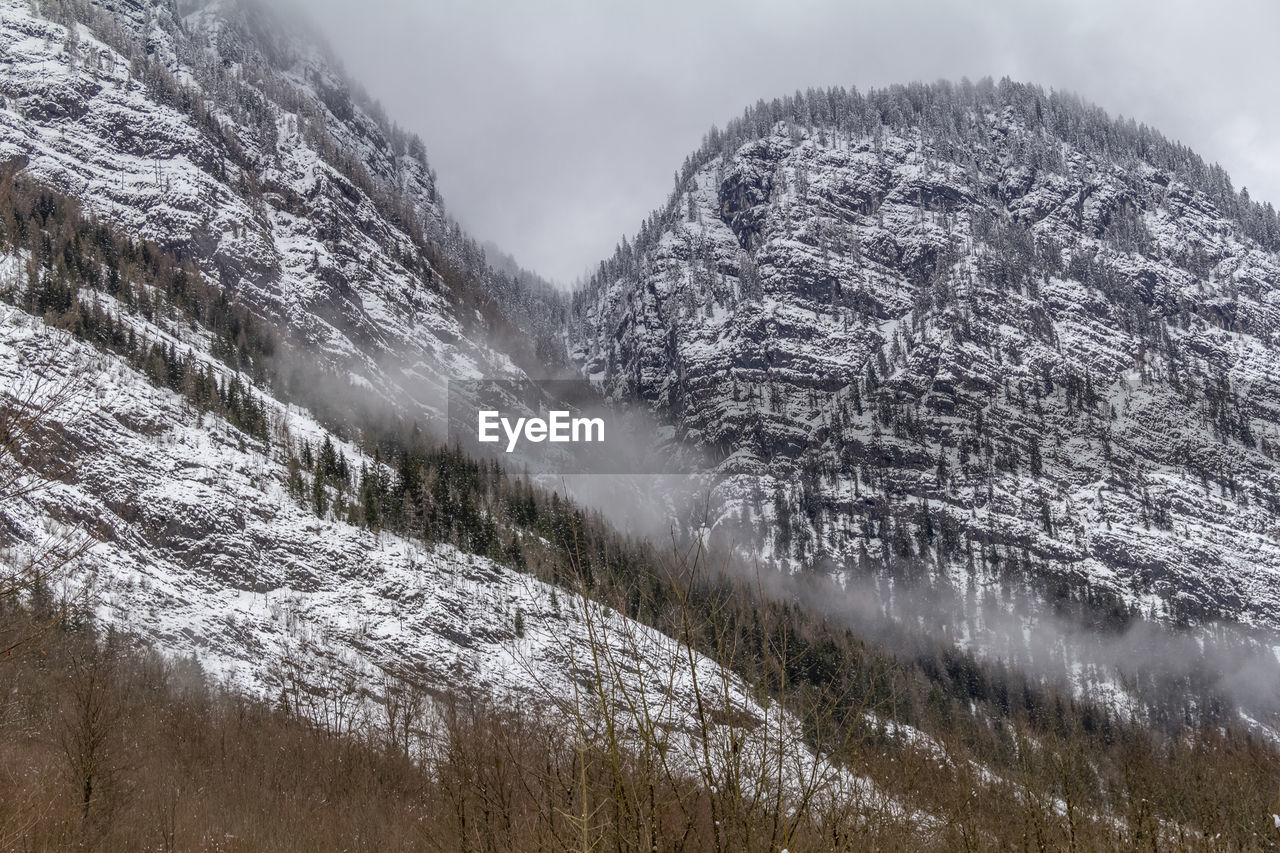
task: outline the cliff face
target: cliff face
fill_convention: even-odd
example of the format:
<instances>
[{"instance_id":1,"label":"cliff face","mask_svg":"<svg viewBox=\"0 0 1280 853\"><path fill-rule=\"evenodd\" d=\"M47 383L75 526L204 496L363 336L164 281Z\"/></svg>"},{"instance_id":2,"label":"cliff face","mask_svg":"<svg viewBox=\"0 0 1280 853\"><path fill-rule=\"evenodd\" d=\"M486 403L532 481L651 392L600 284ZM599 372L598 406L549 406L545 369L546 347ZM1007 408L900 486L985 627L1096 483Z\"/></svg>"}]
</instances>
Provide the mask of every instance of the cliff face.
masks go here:
<instances>
[{"instance_id":1,"label":"cliff face","mask_svg":"<svg viewBox=\"0 0 1280 853\"><path fill-rule=\"evenodd\" d=\"M1147 128L1112 119L1075 99L1008 83L917 86L868 93L812 92L751 109L688 161L669 203L574 298L570 337L574 359L617 397L635 396L674 422L687 440L716 454L720 528L785 565L815 564L854 574L895 565L933 566L963 588L1000 578L1032 580L1041 594L1072 595L1172 617L1222 615L1273 625L1280 610L1280 507L1276 493L1280 431L1277 340L1280 229L1274 212L1233 191L1225 173Z\"/></svg>"},{"instance_id":2,"label":"cliff face","mask_svg":"<svg viewBox=\"0 0 1280 853\"><path fill-rule=\"evenodd\" d=\"M559 308L546 287L488 267L480 250L444 214L421 141L391 124L377 105L357 93L316 44L252 5L216 2L182 17L171 3L47 3L38 15L25 0L6 0L0 7L0 157L82 201L88 211L196 262L200 269L244 302L293 331L320 359L401 399L405 392L430 400L443 378L521 374L509 356L536 364L537 324L550 321Z\"/></svg>"}]
</instances>

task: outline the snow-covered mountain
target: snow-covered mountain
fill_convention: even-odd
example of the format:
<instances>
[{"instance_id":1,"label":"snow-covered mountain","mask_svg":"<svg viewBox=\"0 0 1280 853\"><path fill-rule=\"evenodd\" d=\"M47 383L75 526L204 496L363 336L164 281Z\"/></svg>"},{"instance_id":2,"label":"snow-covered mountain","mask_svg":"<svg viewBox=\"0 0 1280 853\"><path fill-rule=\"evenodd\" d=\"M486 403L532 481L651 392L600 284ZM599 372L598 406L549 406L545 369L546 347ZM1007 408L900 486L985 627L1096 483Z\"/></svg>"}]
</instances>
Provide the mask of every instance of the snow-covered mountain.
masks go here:
<instances>
[{"instance_id":1,"label":"snow-covered mountain","mask_svg":"<svg viewBox=\"0 0 1280 853\"><path fill-rule=\"evenodd\" d=\"M528 365L557 359L536 329L559 309L548 290L487 266L481 249L447 219L421 141L390 123L377 105L355 91L317 43L253 4L216 0L181 15L174 3L4 0L0 7L0 160L25 162L28 173L79 199L89 212L188 258L242 301L290 330L312 352L341 373L353 373L397 400L408 394L437 405L441 378L523 375L510 356Z\"/></svg>"},{"instance_id":2,"label":"snow-covered mountain","mask_svg":"<svg viewBox=\"0 0 1280 853\"><path fill-rule=\"evenodd\" d=\"M1270 626L1280 625L1280 227L1274 210L1233 189L1224 171L1146 127L1114 118L1072 97L1012 82L902 86L873 92L813 91L751 108L687 161L672 196L574 298L570 337L574 361L617 397L637 397L675 423L688 441L718 454L718 529L785 566L818 565L842 573L950 575L958 589L1009 591L1028 581L1043 601L1071 599L1174 619L1222 616Z\"/></svg>"},{"instance_id":3,"label":"snow-covered mountain","mask_svg":"<svg viewBox=\"0 0 1280 853\"><path fill-rule=\"evenodd\" d=\"M326 726L409 685L437 694L484 693L519 712L558 720L578 746L619 743L717 796L763 809L778 833L807 799L959 842L982 794L1004 805L988 814L992 843L1040 796L1034 815L1076 815L1054 750L1078 750L1107 837L1218 830L1171 794L1153 819L1144 782L1117 746L1135 731L1182 747L1200 723L1214 737L1274 735L1275 639L1280 603L1280 376L1276 372L1280 223L1190 151L1069 97L1009 83L817 92L755 106L688 160L669 201L572 299L469 238L446 214L420 141L394 126L302 28L237 0L0 0L0 582L16 578L34 615L58 592L84 602L98 620ZM671 472L711 457L712 521L652 546L634 531L679 526L679 490L599 477L572 502L505 457L505 466L431 439L448 379L588 377L616 401L636 401L641 437L607 453L633 463L651 441L675 457ZM1133 613L1172 621L1218 615L1241 621L1216 635L1153 628ZM720 546L783 571L745 576ZM557 396L596 411L596 389Z\"/></svg>"}]
</instances>

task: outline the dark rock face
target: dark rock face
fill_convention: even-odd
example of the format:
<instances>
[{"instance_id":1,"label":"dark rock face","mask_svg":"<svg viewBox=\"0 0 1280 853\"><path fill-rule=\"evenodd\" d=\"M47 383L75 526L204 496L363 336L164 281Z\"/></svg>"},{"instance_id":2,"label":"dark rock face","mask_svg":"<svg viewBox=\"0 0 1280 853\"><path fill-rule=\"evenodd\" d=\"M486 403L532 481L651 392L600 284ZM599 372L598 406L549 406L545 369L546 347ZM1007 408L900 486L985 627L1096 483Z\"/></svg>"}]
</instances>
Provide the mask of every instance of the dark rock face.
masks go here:
<instances>
[{"instance_id":1,"label":"dark rock face","mask_svg":"<svg viewBox=\"0 0 1280 853\"><path fill-rule=\"evenodd\" d=\"M787 564L820 562L844 570L899 561L930 565L966 584L960 564L1016 566L1020 576L1068 582L1079 595L1119 595L1133 608L1174 618L1214 614L1275 625L1280 608L1278 295L1280 233L1274 212L1235 195L1225 174L1147 129L1112 121L1093 108L1037 89L1006 84L975 87L913 87L863 95L816 93L759 108L696 154L667 208L576 297L570 335L575 359L615 395L642 398L695 439L730 451L719 467L719 529Z\"/></svg>"}]
</instances>

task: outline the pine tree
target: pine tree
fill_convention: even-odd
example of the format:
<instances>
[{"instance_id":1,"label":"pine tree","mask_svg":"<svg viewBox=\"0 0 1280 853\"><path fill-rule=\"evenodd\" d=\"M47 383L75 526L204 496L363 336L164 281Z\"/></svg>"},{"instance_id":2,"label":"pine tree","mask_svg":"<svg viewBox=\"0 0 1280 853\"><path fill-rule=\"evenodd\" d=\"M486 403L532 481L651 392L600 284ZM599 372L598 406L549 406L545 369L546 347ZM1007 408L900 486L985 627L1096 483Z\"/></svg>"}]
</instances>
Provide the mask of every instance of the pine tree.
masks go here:
<instances>
[{"instance_id":1,"label":"pine tree","mask_svg":"<svg viewBox=\"0 0 1280 853\"><path fill-rule=\"evenodd\" d=\"M328 498L323 477L318 470L312 480L311 499L312 497L312 509L317 516L323 518L326 516L328 509Z\"/></svg>"}]
</instances>

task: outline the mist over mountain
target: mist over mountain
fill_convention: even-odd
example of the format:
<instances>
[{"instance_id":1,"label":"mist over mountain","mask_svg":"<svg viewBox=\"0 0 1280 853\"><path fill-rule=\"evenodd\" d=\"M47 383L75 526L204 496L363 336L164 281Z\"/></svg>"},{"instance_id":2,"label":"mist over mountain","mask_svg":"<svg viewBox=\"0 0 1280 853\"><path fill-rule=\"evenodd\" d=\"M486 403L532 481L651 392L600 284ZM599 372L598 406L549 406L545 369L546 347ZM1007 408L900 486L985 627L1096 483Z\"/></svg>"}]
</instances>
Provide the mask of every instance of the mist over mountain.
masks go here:
<instances>
[{"instance_id":1,"label":"mist over mountain","mask_svg":"<svg viewBox=\"0 0 1280 853\"><path fill-rule=\"evenodd\" d=\"M1072 96L1008 80L815 90L753 105L684 161L671 196L575 292L565 293L450 218L423 145L348 79L310 28L262 5L231 0L0 0L0 650L0 753L31 771L0 779L0 847L135 849L161 814L161 837L242 837L249 850L374 838L374 846L562 849L582 841L625 849L953 849L1039 839L1039 846L1156 847L1179 838L1271 850L1267 811L1280 731L1280 383L1277 369L1280 218L1187 148ZM474 453L446 433L449 383L510 387L553 378L573 391L531 403L514 390L493 404L523 415L570 401L592 415L631 408L635 432L603 452L622 476L589 475L575 484L516 455ZM227 778L275 782L261 762L330 767L323 833L302 796L247 805ZM213 779L191 756L213 743L241 764ZM217 791L223 807L196 806L184 791ZM386 811L373 829L355 805L362 798Z\"/></svg>"}]
</instances>

